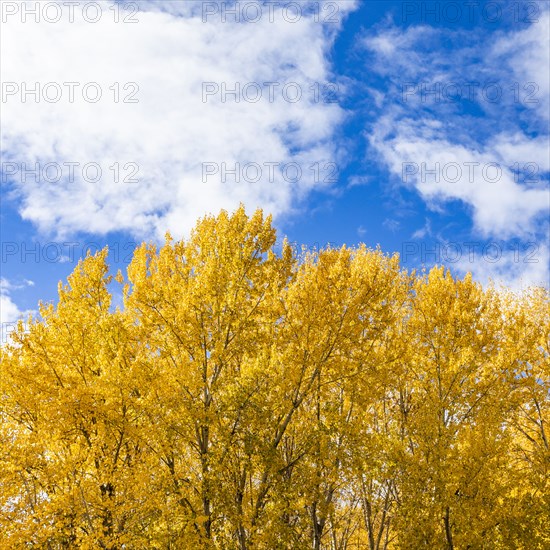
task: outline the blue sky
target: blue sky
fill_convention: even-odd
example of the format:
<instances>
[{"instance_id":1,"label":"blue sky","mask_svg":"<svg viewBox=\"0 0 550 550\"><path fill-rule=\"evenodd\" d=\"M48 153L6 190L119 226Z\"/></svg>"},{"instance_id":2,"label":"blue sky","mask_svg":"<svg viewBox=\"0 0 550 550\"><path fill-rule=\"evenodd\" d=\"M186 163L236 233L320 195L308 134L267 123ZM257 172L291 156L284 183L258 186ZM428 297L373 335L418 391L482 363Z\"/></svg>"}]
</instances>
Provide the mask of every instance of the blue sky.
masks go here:
<instances>
[{"instance_id":1,"label":"blue sky","mask_svg":"<svg viewBox=\"0 0 550 550\"><path fill-rule=\"evenodd\" d=\"M109 245L112 268L124 270L135 244L144 240L161 241L166 230L183 237L199 216L243 203L251 210L259 206L274 214L279 234L309 247L360 243L400 254L407 268L446 264L459 276L469 271L484 285L491 279L520 290L531 284L548 285L550 17L548 1L401 1L213 2L145 1L84 3L33 10L34 3L3 2L1 18L1 244L1 322L5 325L36 306L38 300L55 300L58 280L64 280L86 249Z\"/></svg>"}]
</instances>

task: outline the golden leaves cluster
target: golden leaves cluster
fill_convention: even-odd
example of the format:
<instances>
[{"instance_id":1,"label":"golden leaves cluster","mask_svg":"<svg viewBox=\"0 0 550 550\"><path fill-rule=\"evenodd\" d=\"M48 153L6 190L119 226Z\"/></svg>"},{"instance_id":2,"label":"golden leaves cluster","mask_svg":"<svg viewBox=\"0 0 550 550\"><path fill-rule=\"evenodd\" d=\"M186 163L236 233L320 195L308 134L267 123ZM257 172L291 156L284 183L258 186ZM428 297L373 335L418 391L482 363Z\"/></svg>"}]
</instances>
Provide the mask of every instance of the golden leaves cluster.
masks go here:
<instances>
[{"instance_id":1,"label":"golden leaves cluster","mask_svg":"<svg viewBox=\"0 0 550 550\"><path fill-rule=\"evenodd\" d=\"M535 288L519 296L478 285L469 276L457 280L441 267L421 275L401 269L399 259L365 247L333 249L297 256L287 242L275 253L276 234L270 218L257 211L249 218L242 207L234 213L201 219L187 241L174 242L168 234L163 247L144 244L137 250L125 276L118 273L114 279L123 286L123 307L114 309L106 250L83 260L59 291L58 305L44 305L26 333L21 328L1 351L0 404L0 547L8 549L332 549L541 549L550 547L549 321L548 292Z\"/></svg>"}]
</instances>

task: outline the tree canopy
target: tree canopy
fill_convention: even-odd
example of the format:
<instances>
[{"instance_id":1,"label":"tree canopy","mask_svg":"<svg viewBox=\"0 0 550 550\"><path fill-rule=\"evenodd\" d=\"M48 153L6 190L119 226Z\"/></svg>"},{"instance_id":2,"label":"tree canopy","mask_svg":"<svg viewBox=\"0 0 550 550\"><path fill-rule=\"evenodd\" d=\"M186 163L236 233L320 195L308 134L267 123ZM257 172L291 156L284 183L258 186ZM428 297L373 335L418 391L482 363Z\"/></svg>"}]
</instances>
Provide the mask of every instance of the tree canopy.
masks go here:
<instances>
[{"instance_id":1,"label":"tree canopy","mask_svg":"<svg viewBox=\"0 0 550 550\"><path fill-rule=\"evenodd\" d=\"M276 234L270 218L257 211L249 218L243 208L200 219L188 239L175 242L169 235L161 248L146 243L137 249L126 273L114 277L123 287L123 305L115 308L106 250L83 259L59 290L58 304L40 304L40 315L15 332L11 342L1 348L0 405L0 530L3 548L18 549L312 549L527 549L550 548L550 457L549 440L550 318L547 291L537 287L520 294L482 287L469 276L459 279L440 266L421 274L401 269L398 258L363 246L297 254L287 242L276 252Z\"/></svg>"}]
</instances>

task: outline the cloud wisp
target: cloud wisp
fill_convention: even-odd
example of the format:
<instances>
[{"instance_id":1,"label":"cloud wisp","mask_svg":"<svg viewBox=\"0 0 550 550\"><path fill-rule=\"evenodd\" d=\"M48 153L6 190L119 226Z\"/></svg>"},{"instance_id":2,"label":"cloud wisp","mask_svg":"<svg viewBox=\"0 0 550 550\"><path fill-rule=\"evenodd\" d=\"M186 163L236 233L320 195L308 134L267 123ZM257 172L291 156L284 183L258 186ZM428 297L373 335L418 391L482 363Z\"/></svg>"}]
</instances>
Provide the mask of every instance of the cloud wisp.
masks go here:
<instances>
[{"instance_id":1,"label":"cloud wisp","mask_svg":"<svg viewBox=\"0 0 550 550\"><path fill-rule=\"evenodd\" d=\"M112 231L126 231L138 238L160 238L168 228L177 236L186 232L200 213L235 207L240 201L253 208L261 205L276 215L291 211L313 189L330 187L336 180L335 159L338 154L334 136L346 114L338 104L327 99L324 93L334 77L327 53L353 2L328 3L331 13L319 1L315 12L301 7L299 12L279 8L254 12L250 1L246 13L236 15L216 2L175 2L137 2L137 13L124 13L116 3L102 2L102 14L86 13L79 9L55 22L29 16L24 22L20 12L7 15L2 30L3 69L2 182L7 185L22 217L36 225L40 233L62 236L82 231L102 235Z\"/></svg>"},{"instance_id":2,"label":"cloud wisp","mask_svg":"<svg viewBox=\"0 0 550 550\"><path fill-rule=\"evenodd\" d=\"M550 172L549 122L550 10L541 10L539 18L527 26L494 32L484 39L480 29L449 29L420 24L402 28L390 22L361 36L360 46L369 58L368 68L384 82L384 96L375 98L380 109L366 134L369 154L376 157L389 171L395 183L415 190L431 210L438 211L457 200L465 205L471 219L471 235L483 239L494 238L534 242L541 254L536 266L514 262L512 253L497 264L482 262L456 265L461 271L471 271L481 280L496 279L515 287L533 283L547 285L549 281L548 263L549 211L548 177Z\"/></svg>"}]
</instances>

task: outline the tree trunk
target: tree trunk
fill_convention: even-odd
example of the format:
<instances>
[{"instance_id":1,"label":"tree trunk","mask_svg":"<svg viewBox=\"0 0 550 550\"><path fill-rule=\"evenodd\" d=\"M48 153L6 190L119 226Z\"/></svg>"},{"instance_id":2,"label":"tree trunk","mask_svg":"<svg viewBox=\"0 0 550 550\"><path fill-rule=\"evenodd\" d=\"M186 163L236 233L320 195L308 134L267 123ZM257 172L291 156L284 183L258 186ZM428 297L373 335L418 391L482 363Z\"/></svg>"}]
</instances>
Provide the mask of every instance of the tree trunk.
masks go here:
<instances>
[{"instance_id":1,"label":"tree trunk","mask_svg":"<svg viewBox=\"0 0 550 550\"><path fill-rule=\"evenodd\" d=\"M454 550L450 521L450 510L449 506L447 506L446 511L444 518L445 530L448 547L449 550Z\"/></svg>"}]
</instances>

